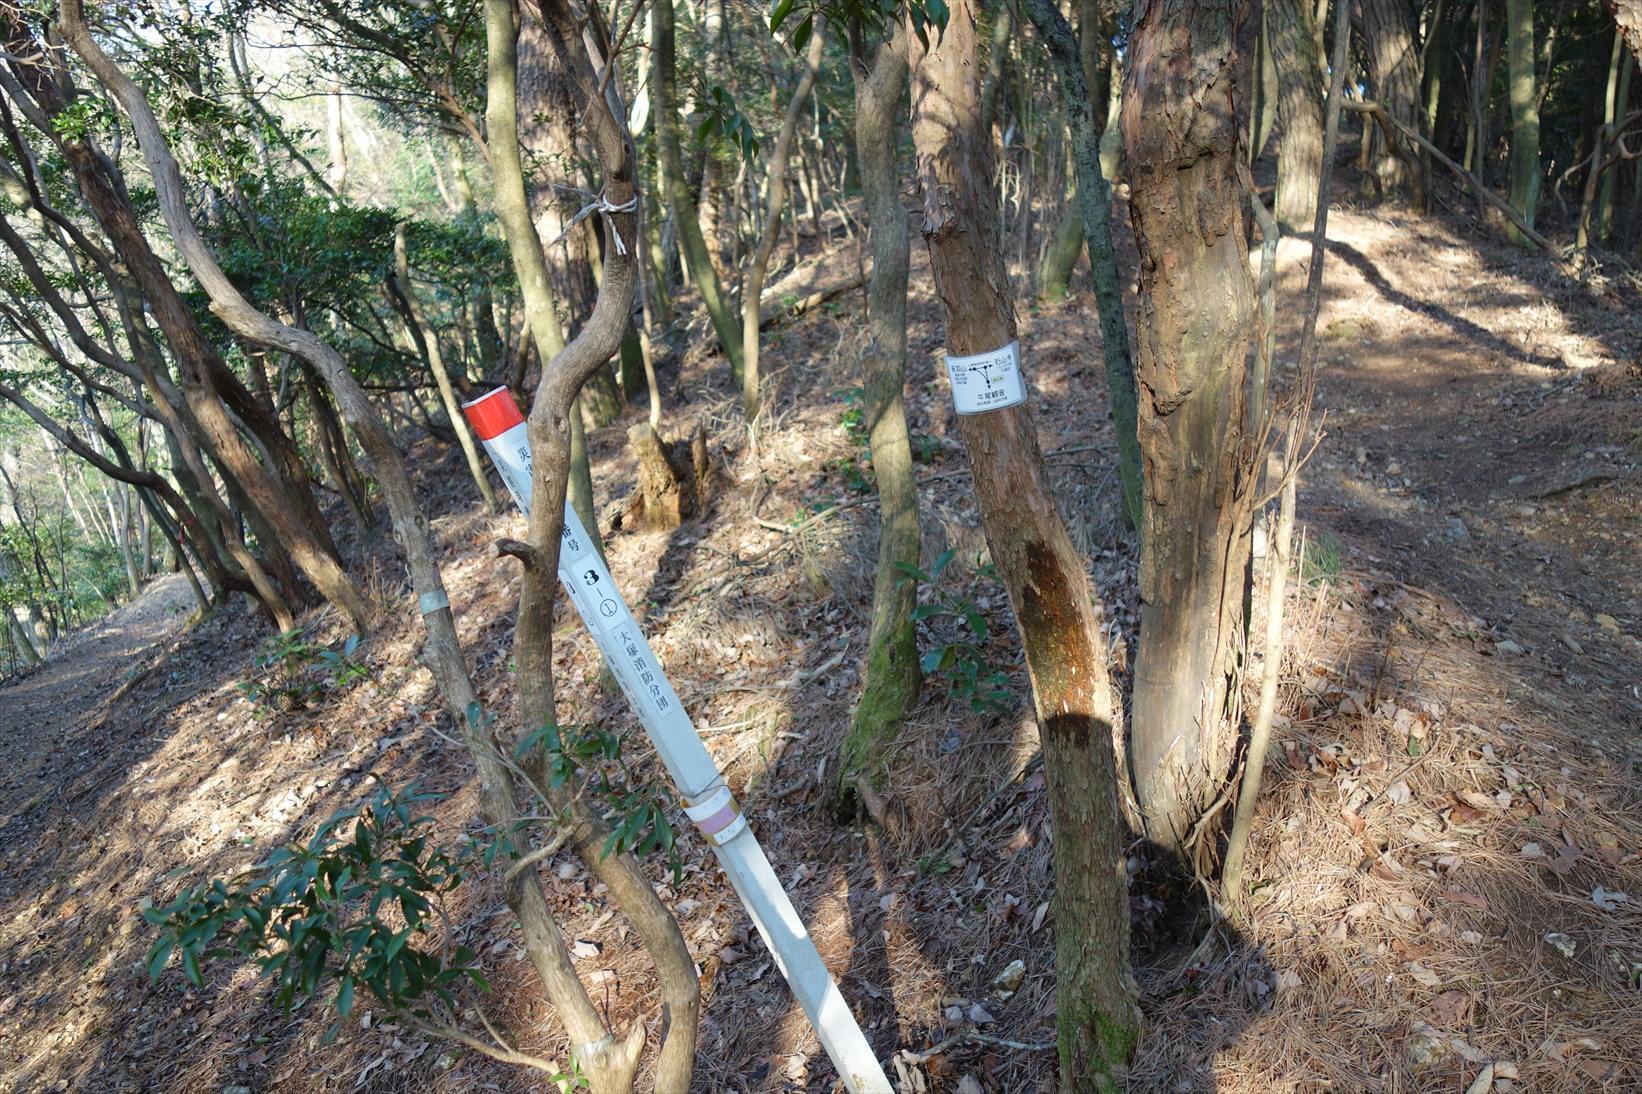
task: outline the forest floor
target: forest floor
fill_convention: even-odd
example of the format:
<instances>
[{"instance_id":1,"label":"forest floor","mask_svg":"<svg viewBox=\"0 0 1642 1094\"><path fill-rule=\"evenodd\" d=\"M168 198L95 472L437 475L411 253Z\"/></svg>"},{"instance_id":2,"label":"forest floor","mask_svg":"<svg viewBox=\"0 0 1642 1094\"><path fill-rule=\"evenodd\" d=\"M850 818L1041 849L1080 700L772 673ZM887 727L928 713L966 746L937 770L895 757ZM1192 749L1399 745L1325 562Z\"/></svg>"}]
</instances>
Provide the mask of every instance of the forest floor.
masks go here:
<instances>
[{"instance_id":1,"label":"forest floor","mask_svg":"<svg viewBox=\"0 0 1642 1094\"><path fill-rule=\"evenodd\" d=\"M1237 921L1211 932L1143 874L1132 893L1147 1031L1131 1086L1142 1091L1623 1091L1642 1087L1642 555L1642 301L1634 284L1580 285L1549 260L1484 240L1460 219L1347 207L1334 215L1321 330L1327 436L1301 486L1307 552L1291 599L1279 738L1247 866L1255 894ZM975 714L932 680L896 759L889 831L846 823L831 806L832 757L860 685L875 549L866 454L851 428L859 294L774 330L767 356L774 413L753 464L720 360L697 344L668 375L668 428L704 423L727 473L711 519L668 533L610 533L610 565L872 1040L905 1090L1049 1091L1054 1057L1048 824L1031 705ZM399 566L380 539L345 544L390 618L362 652L373 678L291 710L263 714L240 690L267 626L232 606L168 644L185 587L159 585L0 698L0 1091L546 1091L544 1081L422 1039L364 1001L333 1044L323 1000L281 1014L251 967L218 965L192 990L174 966L150 982L143 906L249 864L386 782L441 791L435 812L449 837L474 823L477 788L415 655L420 639ZM697 1088L708 1092L833 1090L832 1071L700 840L683 834L683 880L651 867L704 971ZM1041 435L1075 539L1088 553L1124 671L1135 634L1134 546L1118 519L1097 325L1088 298L1020 310ZM927 559L957 549L945 588L968 593L993 619L987 655L1026 694L1003 592L974 566L984 546L937 363L942 334L920 246L914 245L908 408L919 443ZM491 544L523 529L517 516L485 517L451 456L422 439L413 453L481 698L507 724L515 569ZM638 945L581 867L562 855L541 872L585 980L615 1022L656 1021L657 986ZM475 877L456 895L450 930L482 951L495 992L486 1005L533 1053L561 1056L564 1036L529 971L493 877ZM554 638L562 720L619 727L642 772L656 766L568 607ZM623 429L637 412L591 437L605 531L634 483ZM1306 252L1281 250L1280 361L1291 358ZM321 610L304 620L311 641L341 643L344 625Z\"/></svg>"}]
</instances>

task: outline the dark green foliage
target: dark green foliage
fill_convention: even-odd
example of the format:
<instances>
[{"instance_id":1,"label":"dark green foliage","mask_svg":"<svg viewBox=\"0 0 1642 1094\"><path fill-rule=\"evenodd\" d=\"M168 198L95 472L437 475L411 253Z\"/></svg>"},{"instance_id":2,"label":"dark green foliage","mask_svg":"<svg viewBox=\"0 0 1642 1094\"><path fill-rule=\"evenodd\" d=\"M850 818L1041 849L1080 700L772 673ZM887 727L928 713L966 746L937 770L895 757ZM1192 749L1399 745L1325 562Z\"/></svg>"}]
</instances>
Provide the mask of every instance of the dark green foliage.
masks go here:
<instances>
[{"instance_id":1,"label":"dark green foliage","mask_svg":"<svg viewBox=\"0 0 1642 1094\"><path fill-rule=\"evenodd\" d=\"M1007 675L989 661L986 648L991 632L985 608L970 596L970 588L950 592L940 584L956 554L952 548L942 553L928 571L907 563L897 563L903 582L916 581L934 590L935 600L917 605L910 614L910 622L926 624L938 637L938 644L924 653L919 664L925 676L941 675L947 680L949 697L967 703L974 713L1006 709L1014 701ZM977 561L975 580L998 582L993 566Z\"/></svg>"},{"instance_id":2,"label":"dark green foliage","mask_svg":"<svg viewBox=\"0 0 1642 1094\"><path fill-rule=\"evenodd\" d=\"M667 815L668 795L640 781L625 761L621 736L594 726L560 726L548 724L519 740L514 758L523 764L540 749L549 790L561 790L582 773L585 788L602 804L612 829L601 854L629 852L642 856L658 852L665 854L676 884L682 878L682 859L676 844L676 834Z\"/></svg>"},{"instance_id":3,"label":"dark green foliage","mask_svg":"<svg viewBox=\"0 0 1642 1094\"><path fill-rule=\"evenodd\" d=\"M343 1019L351 1013L361 988L389 1009L425 1015L438 1005L450 1007L464 982L489 990L475 954L468 947L437 944L430 931L435 904L458 887L475 852L454 856L430 843L431 818L412 811L440 797L409 787L399 793L382 787L365 804L338 812L320 826L310 841L285 846L242 875L193 887L170 903L145 909L144 918L161 930L147 957L150 977L159 977L174 952L188 981L198 987L203 983L203 963L210 958L239 957L253 961L275 984L274 999L286 1009L336 983L333 1002Z\"/></svg>"},{"instance_id":4,"label":"dark green foliage","mask_svg":"<svg viewBox=\"0 0 1642 1094\"><path fill-rule=\"evenodd\" d=\"M299 628L266 639L253 661L253 677L236 685L242 695L255 706L259 716L317 706L324 697L349 690L372 676L369 667L356 657L360 637L350 636L339 651L309 642Z\"/></svg>"}]
</instances>

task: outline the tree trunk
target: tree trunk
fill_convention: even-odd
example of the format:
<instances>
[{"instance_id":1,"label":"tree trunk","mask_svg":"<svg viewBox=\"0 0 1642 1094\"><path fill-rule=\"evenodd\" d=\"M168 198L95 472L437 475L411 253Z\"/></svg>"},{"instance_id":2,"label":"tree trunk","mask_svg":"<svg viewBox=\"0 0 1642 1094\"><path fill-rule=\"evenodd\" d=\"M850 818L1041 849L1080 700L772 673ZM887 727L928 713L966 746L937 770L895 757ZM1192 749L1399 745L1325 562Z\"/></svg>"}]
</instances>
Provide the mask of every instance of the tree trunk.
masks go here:
<instances>
[{"instance_id":1,"label":"tree trunk","mask_svg":"<svg viewBox=\"0 0 1642 1094\"><path fill-rule=\"evenodd\" d=\"M739 391L743 384L743 339L717 273L711 263L695 205L684 171L680 148L676 66L676 41L672 0L657 0L653 7L655 15L655 47L657 63L654 84L656 126L658 150L669 205L689 274L703 299L718 340L730 362L735 385Z\"/></svg>"},{"instance_id":2,"label":"tree trunk","mask_svg":"<svg viewBox=\"0 0 1642 1094\"><path fill-rule=\"evenodd\" d=\"M319 450L323 465L353 518L361 536L375 525L375 518L361 484L356 483L352 474L346 440L318 376L311 367L303 366L303 372L317 435L315 447Z\"/></svg>"},{"instance_id":3,"label":"tree trunk","mask_svg":"<svg viewBox=\"0 0 1642 1094\"><path fill-rule=\"evenodd\" d=\"M590 462L586 444L585 426L581 404L587 390L584 385L583 393L572 404L570 415L570 441L569 490L573 509L587 531L600 555L604 557L604 547L599 529L593 491Z\"/></svg>"},{"instance_id":4,"label":"tree trunk","mask_svg":"<svg viewBox=\"0 0 1642 1094\"><path fill-rule=\"evenodd\" d=\"M1138 432L1146 476L1140 567L1141 625L1133 689L1131 763L1148 836L1163 848L1183 853L1187 833L1227 777L1235 735L1226 714L1228 686L1240 645L1250 552L1250 439L1244 435L1245 361L1254 320L1231 71L1237 5L1232 1L1176 6L1142 0L1132 35L1121 115L1131 187L1130 206L1140 258L1136 378L1141 393Z\"/></svg>"},{"instance_id":5,"label":"tree trunk","mask_svg":"<svg viewBox=\"0 0 1642 1094\"><path fill-rule=\"evenodd\" d=\"M1358 15L1363 43L1368 59L1369 85L1374 96L1392 115L1414 130L1421 133L1424 113L1421 97L1420 53L1416 47L1413 10L1408 0L1360 0ZM1417 157L1411 164L1395 157L1392 142L1386 141L1371 167L1384 195L1408 191L1418 212L1426 209L1427 180L1421 174Z\"/></svg>"},{"instance_id":6,"label":"tree trunk","mask_svg":"<svg viewBox=\"0 0 1642 1094\"><path fill-rule=\"evenodd\" d=\"M1102 116L1092 108L1108 97L1092 97L1085 82L1089 71L1086 46L1082 63L1070 28L1055 6L1045 0L1027 0L1026 12L1049 47L1064 89L1072 132L1072 154L1078 180L1078 207L1089 248L1091 272L1102 331L1102 343L1125 514L1131 528L1140 528L1142 487L1141 455L1137 432L1137 397L1134 369L1110 227L1111 188L1099 162ZM1092 26L1090 14L1086 3L1085 27Z\"/></svg>"},{"instance_id":7,"label":"tree trunk","mask_svg":"<svg viewBox=\"0 0 1642 1094\"><path fill-rule=\"evenodd\" d=\"M435 331L426 322L416 295L408 263L405 224L396 226L394 237L395 280L407 327L423 351L434 378L445 410L462 450L470 476L474 482L487 512L493 514L500 512L497 498L489 480L469 424L460 409Z\"/></svg>"},{"instance_id":8,"label":"tree trunk","mask_svg":"<svg viewBox=\"0 0 1642 1094\"><path fill-rule=\"evenodd\" d=\"M1623 42L1623 33L1616 30L1604 107L1605 128L1615 125L1628 105L1632 72L1635 65ZM1603 174L1599 185L1593 227L1594 239L1598 242L1607 243L1611 237L1615 185L1620 172L1616 167ZM1605 135L1611 131L1605 129Z\"/></svg>"},{"instance_id":9,"label":"tree trunk","mask_svg":"<svg viewBox=\"0 0 1642 1094\"><path fill-rule=\"evenodd\" d=\"M856 92L855 146L859 151L859 173L873 258L867 303L867 343L862 360L864 407L881 510L871 623L863 690L840 749L839 781L846 796L854 794L873 811L884 780L884 755L916 703L921 686L916 626L910 616L916 604L917 586L902 570L903 565L917 566L920 559L919 509L904 402L909 241L907 213L901 199L896 116L907 78L905 30L897 24L892 37L880 43L869 66L859 28L851 31L851 66Z\"/></svg>"},{"instance_id":10,"label":"tree trunk","mask_svg":"<svg viewBox=\"0 0 1642 1094\"><path fill-rule=\"evenodd\" d=\"M1029 403L958 418L958 430L967 451L991 555L1010 597L1021 633L1045 758L1053 831L1060 1084L1067 1091L1116 1090L1138 1038L1138 1016L1128 964L1128 904L1123 864L1113 738L1121 709L1108 675L1109 656L1083 560L1067 535L1039 450L1036 423ZM924 212L923 233L947 327L947 354L966 356L1004 348L1017 337L1012 292L1002 260L991 135L980 123L975 0L958 0L944 33L915 70L913 131Z\"/></svg>"},{"instance_id":11,"label":"tree trunk","mask_svg":"<svg viewBox=\"0 0 1642 1094\"><path fill-rule=\"evenodd\" d=\"M780 227L787 196L787 172L799 115L817 79L822 55L825 21L818 19L814 24L803 69L784 116L782 126L769 158L765 217L760 239L746 269L742 290L743 312L742 348L743 361L742 386L744 418L749 425L756 425L761 409L759 358L760 306L764 282Z\"/></svg>"},{"instance_id":12,"label":"tree trunk","mask_svg":"<svg viewBox=\"0 0 1642 1094\"><path fill-rule=\"evenodd\" d=\"M1255 38L1255 56L1251 72L1252 82L1247 159L1251 166L1258 161L1267 143L1281 108L1281 82L1277 68L1271 41L1271 12L1272 0L1260 0L1260 23ZM1283 140L1286 144L1288 135L1285 129Z\"/></svg>"},{"instance_id":13,"label":"tree trunk","mask_svg":"<svg viewBox=\"0 0 1642 1094\"><path fill-rule=\"evenodd\" d=\"M22 653L22 659L27 665L34 666L42 663L43 655L36 647L30 629L24 626L15 616L14 609L6 607L1 610L5 611L8 620L10 634L13 640L15 651Z\"/></svg>"},{"instance_id":14,"label":"tree trunk","mask_svg":"<svg viewBox=\"0 0 1642 1094\"><path fill-rule=\"evenodd\" d=\"M136 548L129 494L123 485L117 484L113 488L118 500L117 516L111 513L111 519L115 519L120 550L124 567L129 596L133 599L141 592L142 583L136 560Z\"/></svg>"},{"instance_id":15,"label":"tree trunk","mask_svg":"<svg viewBox=\"0 0 1642 1094\"><path fill-rule=\"evenodd\" d=\"M609 367L600 367L584 386L578 398L591 428L600 429L612 423L620 417L622 406L622 397L615 375Z\"/></svg>"},{"instance_id":16,"label":"tree trunk","mask_svg":"<svg viewBox=\"0 0 1642 1094\"><path fill-rule=\"evenodd\" d=\"M1074 199L1064 209L1040 264L1038 273L1039 295L1047 300L1063 300L1072 294L1071 281L1076 264L1084 249L1085 235L1080 207Z\"/></svg>"},{"instance_id":17,"label":"tree trunk","mask_svg":"<svg viewBox=\"0 0 1642 1094\"><path fill-rule=\"evenodd\" d=\"M1282 128L1274 209L1278 223L1291 233L1305 231L1315 220L1323 136L1323 102L1319 75L1321 68L1310 0L1266 0L1267 24L1271 51L1277 67L1279 93L1278 110Z\"/></svg>"},{"instance_id":18,"label":"tree trunk","mask_svg":"<svg viewBox=\"0 0 1642 1094\"><path fill-rule=\"evenodd\" d=\"M534 3L520 4L519 140L526 163L538 166L526 174L527 190L532 216L543 245L554 299L564 307L569 331L573 333L590 313L597 292L593 268L594 233L583 223L567 229L570 218L588 199L580 193L555 193L554 181L580 180L581 156L577 147L570 86L561 64L548 44L539 12Z\"/></svg>"},{"instance_id":19,"label":"tree trunk","mask_svg":"<svg viewBox=\"0 0 1642 1094\"><path fill-rule=\"evenodd\" d=\"M511 0L484 0L487 41L487 109L496 205L542 356L542 373L530 419L534 499L529 522L534 562L523 573L515 645L521 726L539 728L555 721L552 623L558 553L569 470L573 400L588 378L611 360L630 315L636 274L631 248L638 246L633 212L614 212L600 219L625 244L608 255L594 308L573 342L553 349L534 316L551 307L540 244L529 215L517 136L517 49ZM661 972L664 1030L655 1084L658 1094L684 1094L688 1089L700 1006L697 973L678 926L628 854L600 854L600 822L584 816L577 821L577 847L590 867L608 886ZM636 1022L626 1038L616 1041L579 979L534 875L509 892L509 903L527 927L527 949L577 1049L576 1059L596 1094L630 1090L644 1038L643 1022ZM604 171L603 197L619 210L633 201L631 138L600 97L577 19L556 0L547 0L543 14L548 36L577 93L579 110ZM516 810L510 795L495 793L485 803L493 822L505 825Z\"/></svg>"},{"instance_id":20,"label":"tree trunk","mask_svg":"<svg viewBox=\"0 0 1642 1094\"><path fill-rule=\"evenodd\" d=\"M1506 40L1509 100L1512 126L1510 158L1510 203L1530 228L1534 226L1542 181L1540 157L1540 131L1533 9L1533 0L1506 0ZM1506 234L1515 242L1526 243L1526 236L1514 225L1509 225Z\"/></svg>"}]
</instances>

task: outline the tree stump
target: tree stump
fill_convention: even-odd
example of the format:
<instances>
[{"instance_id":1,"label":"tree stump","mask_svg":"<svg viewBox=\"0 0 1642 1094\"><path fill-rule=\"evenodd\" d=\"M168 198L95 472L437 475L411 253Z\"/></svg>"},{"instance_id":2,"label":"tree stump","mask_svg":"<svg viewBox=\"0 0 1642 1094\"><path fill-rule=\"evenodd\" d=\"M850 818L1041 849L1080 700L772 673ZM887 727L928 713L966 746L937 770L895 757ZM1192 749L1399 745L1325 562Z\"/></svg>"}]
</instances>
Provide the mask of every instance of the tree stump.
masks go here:
<instances>
[{"instance_id":1,"label":"tree stump","mask_svg":"<svg viewBox=\"0 0 1642 1094\"><path fill-rule=\"evenodd\" d=\"M708 505L713 469L708 455L703 427L698 423L689 436L671 441L661 438L648 422L639 422L629 428L629 441L638 462L638 486L623 515L623 523L633 527L656 529L671 529L704 513Z\"/></svg>"}]
</instances>

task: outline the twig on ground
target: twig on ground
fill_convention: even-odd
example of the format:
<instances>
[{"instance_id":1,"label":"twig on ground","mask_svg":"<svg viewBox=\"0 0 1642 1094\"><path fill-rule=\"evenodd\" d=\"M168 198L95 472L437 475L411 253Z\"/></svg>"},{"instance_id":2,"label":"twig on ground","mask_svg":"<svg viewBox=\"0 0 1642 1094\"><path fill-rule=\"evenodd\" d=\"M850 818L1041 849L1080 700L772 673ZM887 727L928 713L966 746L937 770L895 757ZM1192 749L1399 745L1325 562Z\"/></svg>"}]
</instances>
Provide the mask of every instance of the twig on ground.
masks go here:
<instances>
[{"instance_id":1,"label":"twig on ground","mask_svg":"<svg viewBox=\"0 0 1642 1094\"><path fill-rule=\"evenodd\" d=\"M1055 1042L1023 1042L983 1033L973 1027L966 1026L922 1052L904 1051L903 1057L907 1062L922 1065L959 1043L970 1042L1029 1052L1045 1052L1058 1048Z\"/></svg>"}]
</instances>

